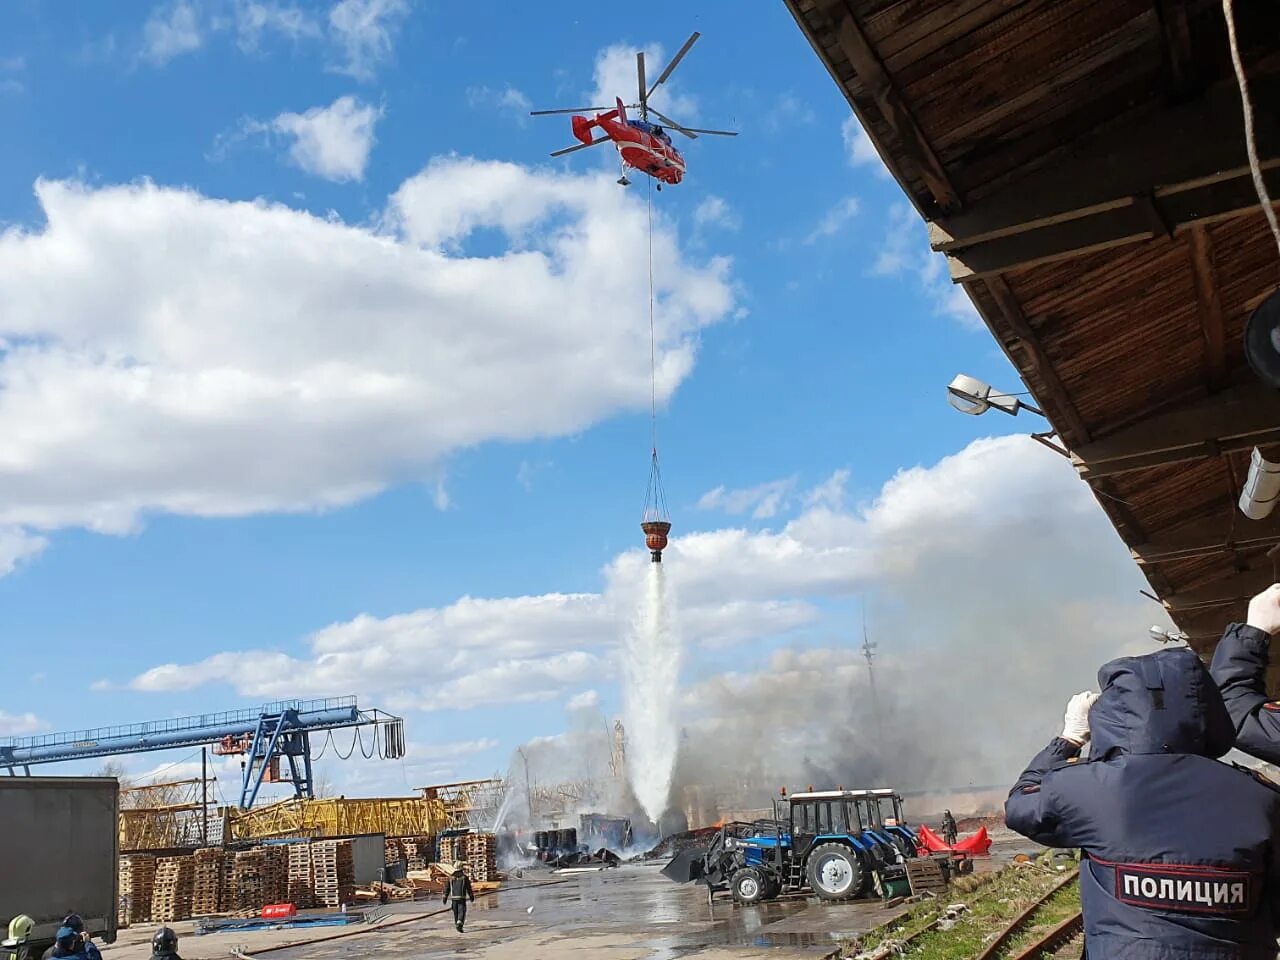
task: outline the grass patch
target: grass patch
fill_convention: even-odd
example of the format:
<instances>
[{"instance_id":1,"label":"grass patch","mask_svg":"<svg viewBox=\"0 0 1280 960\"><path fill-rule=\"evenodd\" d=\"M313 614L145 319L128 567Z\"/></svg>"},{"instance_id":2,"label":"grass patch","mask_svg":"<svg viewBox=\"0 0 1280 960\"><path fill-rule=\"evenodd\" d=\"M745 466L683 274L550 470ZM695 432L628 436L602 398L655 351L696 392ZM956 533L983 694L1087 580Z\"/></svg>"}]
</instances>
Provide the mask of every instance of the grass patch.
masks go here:
<instances>
[{"instance_id":1,"label":"grass patch","mask_svg":"<svg viewBox=\"0 0 1280 960\"><path fill-rule=\"evenodd\" d=\"M890 940L900 941L931 927L951 903L965 903L968 909L950 929L925 932L907 948L906 956L920 960L968 960L977 954L989 941L1063 878L1063 872L1058 867L1074 868L1075 864L1047 854L1026 865L1010 864L997 873L979 877L965 878L952 884L944 897L917 904L899 918L844 945L843 956L850 957L873 950ZM1069 884L1051 899L1043 927L1037 926L1034 933L1025 934L1016 941L1025 945L1079 908L1078 884ZM1006 953L1016 948L1012 944Z\"/></svg>"}]
</instances>

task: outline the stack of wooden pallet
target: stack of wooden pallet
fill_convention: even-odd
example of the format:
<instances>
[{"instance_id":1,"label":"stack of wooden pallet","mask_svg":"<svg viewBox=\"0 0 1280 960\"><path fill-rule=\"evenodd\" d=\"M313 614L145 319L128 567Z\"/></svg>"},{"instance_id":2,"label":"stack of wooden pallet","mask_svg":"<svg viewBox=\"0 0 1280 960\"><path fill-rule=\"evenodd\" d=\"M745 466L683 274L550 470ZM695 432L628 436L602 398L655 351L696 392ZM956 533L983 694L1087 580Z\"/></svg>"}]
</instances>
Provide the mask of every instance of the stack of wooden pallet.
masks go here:
<instances>
[{"instance_id":1,"label":"stack of wooden pallet","mask_svg":"<svg viewBox=\"0 0 1280 960\"><path fill-rule=\"evenodd\" d=\"M218 913L221 907L224 866L224 855L222 849L214 847L197 850L194 856L192 909L193 915L200 916Z\"/></svg>"},{"instance_id":2,"label":"stack of wooden pallet","mask_svg":"<svg viewBox=\"0 0 1280 960\"><path fill-rule=\"evenodd\" d=\"M273 867L270 861L268 848L256 848L236 853L233 880L236 898L230 908L241 914L256 915L264 905L273 902L271 895L274 882L272 875Z\"/></svg>"},{"instance_id":3,"label":"stack of wooden pallet","mask_svg":"<svg viewBox=\"0 0 1280 960\"><path fill-rule=\"evenodd\" d=\"M288 845L288 878L287 901L293 904L299 909L307 909L314 906L315 896L311 847L310 842L299 842Z\"/></svg>"},{"instance_id":4,"label":"stack of wooden pallet","mask_svg":"<svg viewBox=\"0 0 1280 960\"><path fill-rule=\"evenodd\" d=\"M157 923L165 923L187 919L191 916L194 872L192 856L159 858L156 867L151 906L151 921Z\"/></svg>"},{"instance_id":5,"label":"stack of wooden pallet","mask_svg":"<svg viewBox=\"0 0 1280 960\"><path fill-rule=\"evenodd\" d=\"M384 842L384 862L389 873L394 871L397 866L406 859L405 852L405 843L402 839L387 837Z\"/></svg>"},{"instance_id":6,"label":"stack of wooden pallet","mask_svg":"<svg viewBox=\"0 0 1280 960\"><path fill-rule=\"evenodd\" d=\"M220 887L219 912L234 912L237 908L237 891L235 874L236 860L236 854L229 850L224 852L222 860L222 881Z\"/></svg>"},{"instance_id":7,"label":"stack of wooden pallet","mask_svg":"<svg viewBox=\"0 0 1280 960\"><path fill-rule=\"evenodd\" d=\"M428 837L422 838L409 838L404 841L405 858L407 870L420 870L425 869L432 858L432 839Z\"/></svg>"},{"instance_id":8,"label":"stack of wooden pallet","mask_svg":"<svg viewBox=\"0 0 1280 960\"><path fill-rule=\"evenodd\" d=\"M460 854L460 843L461 837L441 837L439 843L439 863L440 863L451 869L451 865L456 861L462 858Z\"/></svg>"},{"instance_id":9,"label":"stack of wooden pallet","mask_svg":"<svg viewBox=\"0 0 1280 960\"><path fill-rule=\"evenodd\" d=\"M496 836L490 833L469 833L458 838L455 851L457 855L456 859L463 861L467 873L473 881L486 882L497 879L496 854Z\"/></svg>"},{"instance_id":10,"label":"stack of wooden pallet","mask_svg":"<svg viewBox=\"0 0 1280 960\"><path fill-rule=\"evenodd\" d=\"M142 922L150 918L156 867L154 856L142 854L121 857L119 861L119 891L120 903L118 921L121 926Z\"/></svg>"},{"instance_id":11,"label":"stack of wooden pallet","mask_svg":"<svg viewBox=\"0 0 1280 960\"><path fill-rule=\"evenodd\" d=\"M324 841L312 844L312 859L315 897L318 905L331 908L354 901L354 865L350 841Z\"/></svg>"}]
</instances>

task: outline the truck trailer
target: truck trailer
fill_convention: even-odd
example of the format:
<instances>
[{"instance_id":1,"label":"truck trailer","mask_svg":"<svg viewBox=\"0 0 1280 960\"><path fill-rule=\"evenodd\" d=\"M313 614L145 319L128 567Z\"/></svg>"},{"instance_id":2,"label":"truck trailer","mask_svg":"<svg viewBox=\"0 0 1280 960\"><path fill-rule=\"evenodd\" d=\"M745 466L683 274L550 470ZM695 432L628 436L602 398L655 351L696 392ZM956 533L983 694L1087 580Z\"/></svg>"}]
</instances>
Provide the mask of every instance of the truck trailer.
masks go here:
<instances>
[{"instance_id":1,"label":"truck trailer","mask_svg":"<svg viewBox=\"0 0 1280 960\"><path fill-rule=\"evenodd\" d=\"M88 934L109 944L116 939L118 899L118 820L119 786L116 778L85 778L0 776L0 922L6 929L11 917L26 913L36 922L30 941L43 946L52 944L61 921L72 911L83 917Z\"/></svg>"}]
</instances>

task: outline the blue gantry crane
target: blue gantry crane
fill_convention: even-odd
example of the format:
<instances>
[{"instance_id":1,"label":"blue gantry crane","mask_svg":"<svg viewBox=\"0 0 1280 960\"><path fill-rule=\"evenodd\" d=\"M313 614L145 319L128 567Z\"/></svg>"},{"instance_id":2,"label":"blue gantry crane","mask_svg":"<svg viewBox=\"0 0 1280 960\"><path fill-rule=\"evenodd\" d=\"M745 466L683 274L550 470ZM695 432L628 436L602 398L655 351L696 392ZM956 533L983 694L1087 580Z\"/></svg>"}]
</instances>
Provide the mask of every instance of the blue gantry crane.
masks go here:
<instances>
[{"instance_id":1,"label":"blue gantry crane","mask_svg":"<svg viewBox=\"0 0 1280 960\"><path fill-rule=\"evenodd\" d=\"M385 759L400 759L405 753L404 719L373 709L361 709L354 696L322 699L277 701L254 708L127 725L20 737L0 738L0 767L11 775L28 774L34 765L188 747L212 746L217 755L244 755L240 808L252 807L263 782L291 782L298 797L314 797L310 734L353 728L358 739L361 728L373 728L373 752ZM289 764L289 778L280 777L281 757Z\"/></svg>"}]
</instances>

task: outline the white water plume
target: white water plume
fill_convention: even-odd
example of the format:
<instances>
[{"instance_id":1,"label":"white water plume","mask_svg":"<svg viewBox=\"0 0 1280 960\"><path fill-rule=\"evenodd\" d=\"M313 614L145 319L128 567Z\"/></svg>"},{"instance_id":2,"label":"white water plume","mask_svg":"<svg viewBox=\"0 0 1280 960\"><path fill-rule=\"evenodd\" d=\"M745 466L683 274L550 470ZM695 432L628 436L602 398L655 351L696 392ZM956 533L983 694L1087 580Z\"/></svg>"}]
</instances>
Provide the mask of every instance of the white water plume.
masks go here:
<instances>
[{"instance_id":1,"label":"white water plume","mask_svg":"<svg viewBox=\"0 0 1280 960\"><path fill-rule=\"evenodd\" d=\"M674 605L666 587L663 564L651 563L644 597L624 648L623 681L623 704L627 734L627 766L633 792L650 819L656 824L667 806L678 746L677 702L682 647L674 616Z\"/></svg>"}]
</instances>

